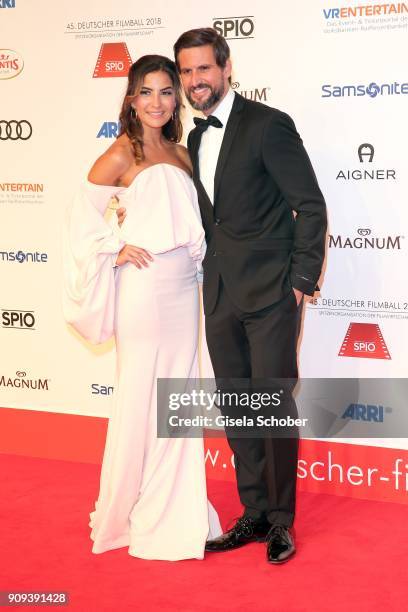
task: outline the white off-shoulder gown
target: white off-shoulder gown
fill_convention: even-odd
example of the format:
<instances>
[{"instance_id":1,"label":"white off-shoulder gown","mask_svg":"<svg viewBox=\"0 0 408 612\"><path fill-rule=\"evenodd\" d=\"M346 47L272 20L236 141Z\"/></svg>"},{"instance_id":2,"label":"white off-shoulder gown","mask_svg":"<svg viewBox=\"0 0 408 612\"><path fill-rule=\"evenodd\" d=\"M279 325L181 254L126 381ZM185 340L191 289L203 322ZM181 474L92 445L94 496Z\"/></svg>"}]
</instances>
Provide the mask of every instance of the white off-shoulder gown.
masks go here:
<instances>
[{"instance_id":1,"label":"white off-shoulder gown","mask_svg":"<svg viewBox=\"0 0 408 612\"><path fill-rule=\"evenodd\" d=\"M201 263L204 234L201 224L196 192L191 179L185 171L171 164L159 163L141 171L127 188L96 185L89 182L84 183L69 212L64 235L64 264L65 286L63 305L66 319L87 339L93 343L104 342L114 333L116 339L117 367L113 411L110 418L102 467L99 494L90 523L94 554L127 546L129 554L146 559L177 560L189 558L203 559L206 538L219 536L221 529L217 514L207 499L203 439L157 439L156 378L196 378L198 374L198 330L199 302L197 270ZM118 252L125 243L142 247L152 254L153 259L148 268L140 269L128 262L119 268L114 267ZM114 231L104 218L106 207L114 195L128 212L119 233Z\"/></svg>"}]
</instances>

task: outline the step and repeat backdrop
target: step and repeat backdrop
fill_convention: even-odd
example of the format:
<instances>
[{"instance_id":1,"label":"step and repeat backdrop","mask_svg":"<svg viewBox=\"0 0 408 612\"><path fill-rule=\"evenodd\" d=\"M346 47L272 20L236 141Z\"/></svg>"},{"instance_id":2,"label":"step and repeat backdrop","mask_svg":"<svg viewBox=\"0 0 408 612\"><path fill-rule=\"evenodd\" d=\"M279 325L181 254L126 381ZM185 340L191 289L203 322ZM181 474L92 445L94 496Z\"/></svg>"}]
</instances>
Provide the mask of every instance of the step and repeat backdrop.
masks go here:
<instances>
[{"instance_id":1,"label":"step and repeat backdrop","mask_svg":"<svg viewBox=\"0 0 408 612\"><path fill-rule=\"evenodd\" d=\"M0 406L108 417L114 391L115 352L113 342L93 348L64 323L61 308L61 227L66 209L95 159L112 143L118 132L118 116L129 66L143 54L158 53L172 57L172 45L181 32L195 27L212 26L228 39L233 63L232 88L246 97L283 110L293 117L313 164L328 205L329 225L327 256L320 294L306 305L300 353L300 372L304 378L403 378L407 376L408 298L406 271L408 266L407 211L408 74L406 67L408 4L350 0L275 1L209 0L202 4L186 0L138 2L127 0L69 0L0 0L0 152L0 238ZM373 421L380 429L386 419L391 419L398 398L377 386L375 392L354 399L344 398L344 419ZM397 453L407 448L402 430L398 439L349 440L353 445L330 443L340 463L347 448L347 461L353 463L353 448L360 456L365 444L380 472L382 452L393 447ZM215 461L216 443L212 441L209 469L226 475L225 463ZM204 339L201 348L202 375L212 375ZM193 124L191 110L186 103L184 114L185 139ZM321 472L304 470L299 477L323 483ZM307 465L312 464L317 447L310 446ZM393 483L387 483L407 495L408 486ZM327 491L337 484L326 477Z\"/></svg>"}]
</instances>

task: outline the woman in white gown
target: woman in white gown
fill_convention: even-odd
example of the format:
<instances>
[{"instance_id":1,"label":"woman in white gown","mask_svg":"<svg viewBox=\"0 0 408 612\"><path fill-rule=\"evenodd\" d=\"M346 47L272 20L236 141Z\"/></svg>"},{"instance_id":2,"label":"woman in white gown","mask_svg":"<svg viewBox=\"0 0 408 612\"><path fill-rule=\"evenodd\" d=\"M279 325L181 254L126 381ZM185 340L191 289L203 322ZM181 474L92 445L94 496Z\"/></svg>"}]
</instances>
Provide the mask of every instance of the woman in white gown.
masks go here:
<instances>
[{"instance_id":1,"label":"woman in white gown","mask_svg":"<svg viewBox=\"0 0 408 612\"><path fill-rule=\"evenodd\" d=\"M203 441L199 438L157 438L156 378L194 378L198 376L197 362L199 302L197 270L202 255L203 233L187 150L177 143L181 138L180 107L180 85L175 64L162 56L143 56L131 68L120 117L121 134L112 146L96 161L69 212L64 241L64 260L65 278L64 309L67 320L90 342L102 342L115 334L117 365L113 413L110 418L101 475L99 496L90 523L94 554L126 546L131 555L147 559L176 560L190 558L203 559L206 539L221 534L217 513L207 501ZM128 214L120 230L115 232L103 217L111 197L116 197Z\"/></svg>"}]
</instances>

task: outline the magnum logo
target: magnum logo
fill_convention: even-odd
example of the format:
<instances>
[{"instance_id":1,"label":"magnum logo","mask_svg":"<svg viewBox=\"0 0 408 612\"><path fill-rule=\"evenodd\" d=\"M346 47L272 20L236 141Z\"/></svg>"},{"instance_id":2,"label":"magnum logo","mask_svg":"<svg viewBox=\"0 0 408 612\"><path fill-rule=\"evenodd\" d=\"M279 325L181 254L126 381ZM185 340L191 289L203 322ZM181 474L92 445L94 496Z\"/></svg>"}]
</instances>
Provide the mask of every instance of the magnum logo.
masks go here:
<instances>
[{"instance_id":1,"label":"magnum logo","mask_svg":"<svg viewBox=\"0 0 408 612\"><path fill-rule=\"evenodd\" d=\"M14 377L5 377L4 375L0 377L0 387L19 389L43 390L48 391L49 389L49 383L50 379L48 378L43 379L39 378L27 378L27 373L24 371L17 371Z\"/></svg>"},{"instance_id":2,"label":"magnum logo","mask_svg":"<svg viewBox=\"0 0 408 612\"><path fill-rule=\"evenodd\" d=\"M371 229L367 228L359 228L357 231L357 236L329 235L329 248L352 249L352 248L359 249L400 250L401 250L401 242L404 237L403 235L377 237L372 235Z\"/></svg>"}]
</instances>

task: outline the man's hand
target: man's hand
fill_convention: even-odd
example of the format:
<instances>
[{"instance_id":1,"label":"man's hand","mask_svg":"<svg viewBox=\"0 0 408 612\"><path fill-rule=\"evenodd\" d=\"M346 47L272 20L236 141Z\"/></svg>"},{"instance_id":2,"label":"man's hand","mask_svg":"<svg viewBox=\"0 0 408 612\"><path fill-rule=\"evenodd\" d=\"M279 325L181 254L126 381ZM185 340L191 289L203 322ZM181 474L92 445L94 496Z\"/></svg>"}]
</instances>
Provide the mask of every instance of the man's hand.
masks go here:
<instances>
[{"instance_id":1,"label":"man's hand","mask_svg":"<svg viewBox=\"0 0 408 612\"><path fill-rule=\"evenodd\" d=\"M121 266L128 262L133 263L137 268L148 267L147 260L152 261L154 260L147 251L142 248L126 244L121 250L118 255L116 262L116 266Z\"/></svg>"},{"instance_id":2,"label":"man's hand","mask_svg":"<svg viewBox=\"0 0 408 612\"><path fill-rule=\"evenodd\" d=\"M126 216L126 209L125 207L121 207L117 209L116 212L118 219L118 224L121 228L121 226Z\"/></svg>"},{"instance_id":3,"label":"man's hand","mask_svg":"<svg viewBox=\"0 0 408 612\"><path fill-rule=\"evenodd\" d=\"M300 303L304 294L304 293L297 289L293 288L293 289L295 296L298 307Z\"/></svg>"}]
</instances>

